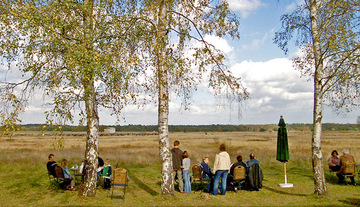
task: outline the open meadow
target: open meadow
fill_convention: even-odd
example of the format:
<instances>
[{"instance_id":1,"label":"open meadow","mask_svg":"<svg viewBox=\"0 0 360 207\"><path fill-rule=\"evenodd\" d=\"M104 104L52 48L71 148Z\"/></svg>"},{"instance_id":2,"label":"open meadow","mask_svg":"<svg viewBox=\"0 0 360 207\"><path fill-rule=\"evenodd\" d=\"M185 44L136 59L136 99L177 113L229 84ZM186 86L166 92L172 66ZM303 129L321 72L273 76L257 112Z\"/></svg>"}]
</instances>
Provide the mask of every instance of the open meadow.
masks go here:
<instances>
[{"instance_id":1,"label":"open meadow","mask_svg":"<svg viewBox=\"0 0 360 207\"><path fill-rule=\"evenodd\" d=\"M283 163L276 161L276 150L277 132L222 132L206 133L202 132L180 133L170 133L170 139L171 147L174 140L179 140L181 150L188 150L192 165L201 162L202 157L206 156L210 157L210 166L212 168L215 156L221 143L225 143L233 162L237 155L241 154L246 162L250 153L254 153L260 162L264 175L263 188L258 192L242 191L235 192L229 191L223 196L214 196L198 191L193 191L189 194L176 193L174 197L160 196L160 164L159 160L157 135L153 134L147 135L126 134L119 136L101 136L99 143L99 153L102 158L109 158L113 167L122 167L128 170L130 179L124 202L119 195L111 200L111 192L98 187L96 198L85 198L78 196L77 191L64 191L50 188L46 166L47 158L50 153L55 154L55 160L58 164L65 157L69 162L69 168L73 165L78 164L83 160L85 147L85 136L65 136L63 149L57 150L51 146L54 140L52 136L42 136L39 132L32 135L15 136L11 139L4 137L0 139L0 206L143 206L360 206L360 188L358 174L355 179L358 184L357 186L337 184L337 178L330 175L327 165L327 160L332 150L337 149L340 155L343 148L349 148L357 163L360 163L360 132L356 131L347 132L329 131L323 132L322 141L322 149L328 190L328 194L323 196L314 195L314 184L312 176L311 149L311 131L288 131L290 159L287 165L288 182L294 184L293 188L281 188L277 185L284 182ZM123 195L118 189L114 194Z\"/></svg>"}]
</instances>

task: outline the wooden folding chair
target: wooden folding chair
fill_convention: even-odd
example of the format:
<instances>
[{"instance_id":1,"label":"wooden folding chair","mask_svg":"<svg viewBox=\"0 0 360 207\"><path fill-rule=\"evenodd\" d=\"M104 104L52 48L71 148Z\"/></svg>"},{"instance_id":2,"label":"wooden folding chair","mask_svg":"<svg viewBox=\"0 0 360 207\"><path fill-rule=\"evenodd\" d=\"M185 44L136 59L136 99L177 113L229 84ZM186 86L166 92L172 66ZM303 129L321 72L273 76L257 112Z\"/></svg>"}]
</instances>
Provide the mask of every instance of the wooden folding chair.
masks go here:
<instances>
[{"instance_id":1,"label":"wooden folding chair","mask_svg":"<svg viewBox=\"0 0 360 207\"><path fill-rule=\"evenodd\" d=\"M355 162L351 161L346 161L345 163L344 176L349 177L354 177L355 175Z\"/></svg>"},{"instance_id":2,"label":"wooden folding chair","mask_svg":"<svg viewBox=\"0 0 360 207\"><path fill-rule=\"evenodd\" d=\"M196 183L200 183L196 186L195 191L196 191L200 189L201 189L202 192L206 187L206 184L204 187L204 183L206 182L210 182L209 181L204 179L202 175L202 169L199 165L199 164L192 166L192 182L194 185L195 187Z\"/></svg>"},{"instance_id":3,"label":"wooden folding chair","mask_svg":"<svg viewBox=\"0 0 360 207\"><path fill-rule=\"evenodd\" d=\"M246 168L243 166L238 166L234 168L234 181L239 182L241 182L245 180L246 176Z\"/></svg>"},{"instance_id":4,"label":"wooden folding chair","mask_svg":"<svg viewBox=\"0 0 360 207\"><path fill-rule=\"evenodd\" d=\"M111 198L113 197L113 193L115 188L122 188L123 190L123 201L125 201L126 188L128 184L128 178L127 170L122 168L117 168L113 170L112 178L111 183L112 187L112 191Z\"/></svg>"}]
</instances>

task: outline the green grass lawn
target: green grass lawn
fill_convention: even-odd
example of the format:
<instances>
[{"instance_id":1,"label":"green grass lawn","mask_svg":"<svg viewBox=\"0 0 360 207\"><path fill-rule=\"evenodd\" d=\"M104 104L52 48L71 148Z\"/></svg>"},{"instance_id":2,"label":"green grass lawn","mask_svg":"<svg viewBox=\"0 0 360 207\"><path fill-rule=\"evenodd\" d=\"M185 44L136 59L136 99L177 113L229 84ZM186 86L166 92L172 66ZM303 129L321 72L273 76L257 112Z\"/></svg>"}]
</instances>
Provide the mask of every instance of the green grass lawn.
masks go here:
<instances>
[{"instance_id":1,"label":"green grass lawn","mask_svg":"<svg viewBox=\"0 0 360 207\"><path fill-rule=\"evenodd\" d=\"M284 182L282 163L278 162L276 166L262 166L264 175L263 188L258 192L242 191L235 192L229 191L223 196L214 196L198 191L193 191L189 194L183 194L176 192L175 196L164 196L160 195L160 165L133 165L121 166L128 170L130 178L129 185L126 192L125 202L121 199L122 192L118 190L114 191L117 196L111 200L111 192L98 187L96 197L86 198L79 196L77 191L64 191L55 189L49 187L49 182L45 164L35 163L30 162L26 164L22 163L7 163L0 166L0 206L119 206L117 205L126 206L360 206L360 186L342 185L337 185L337 179L329 175L326 170L328 194L323 196L318 196L313 194L314 188L314 183L312 177L312 171L310 167L300 167L294 166L289 163L288 170L288 182L294 184L293 188L282 189L277 185Z\"/></svg>"}]
</instances>

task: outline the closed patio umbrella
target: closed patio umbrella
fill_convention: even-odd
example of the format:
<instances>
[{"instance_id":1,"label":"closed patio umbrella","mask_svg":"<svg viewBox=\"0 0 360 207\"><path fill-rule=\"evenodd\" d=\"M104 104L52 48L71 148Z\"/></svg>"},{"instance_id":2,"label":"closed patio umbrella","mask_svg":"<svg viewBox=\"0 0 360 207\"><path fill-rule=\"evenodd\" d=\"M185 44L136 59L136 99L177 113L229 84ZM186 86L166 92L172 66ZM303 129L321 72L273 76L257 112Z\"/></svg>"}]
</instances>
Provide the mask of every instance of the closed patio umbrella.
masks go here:
<instances>
[{"instance_id":1,"label":"closed patio umbrella","mask_svg":"<svg viewBox=\"0 0 360 207\"><path fill-rule=\"evenodd\" d=\"M277 154L276 159L279 161L284 163L285 180L285 184L279 184L281 188L282 187L293 187L293 184L291 184L287 183L286 166L286 164L289 159L288 141L287 134L286 125L282 115L281 117L280 115L280 120L278 126L279 126L277 138Z\"/></svg>"}]
</instances>

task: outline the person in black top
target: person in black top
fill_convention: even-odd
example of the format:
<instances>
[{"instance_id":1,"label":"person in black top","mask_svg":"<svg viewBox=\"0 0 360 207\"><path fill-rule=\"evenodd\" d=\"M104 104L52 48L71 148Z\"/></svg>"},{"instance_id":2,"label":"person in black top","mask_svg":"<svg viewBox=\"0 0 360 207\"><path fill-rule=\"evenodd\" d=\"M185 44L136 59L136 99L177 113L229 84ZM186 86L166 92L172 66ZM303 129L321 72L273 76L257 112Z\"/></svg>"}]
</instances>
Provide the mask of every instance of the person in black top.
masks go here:
<instances>
[{"instance_id":1,"label":"person in black top","mask_svg":"<svg viewBox=\"0 0 360 207\"><path fill-rule=\"evenodd\" d=\"M234 171L235 167L240 166L246 167L245 168L246 170L247 166L242 160L242 156L240 155L239 155L236 157L237 161L237 162L231 165L230 170L230 174L233 175L234 175Z\"/></svg>"},{"instance_id":2,"label":"person in black top","mask_svg":"<svg viewBox=\"0 0 360 207\"><path fill-rule=\"evenodd\" d=\"M242 161L242 157L243 156L239 155L236 157L237 161L237 162L231 165L230 169L230 173L228 175L228 179L229 185L230 185L234 186L234 190L235 192L239 189L240 191L241 187L241 182L237 183L234 180L234 169L239 166L243 166L246 170L247 169L247 165Z\"/></svg>"},{"instance_id":3,"label":"person in black top","mask_svg":"<svg viewBox=\"0 0 360 207\"><path fill-rule=\"evenodd\" d=\"M103 159L98 156L98 162L97 177L97 181L101 175L103 171L104 166L104 162Z\"/></svg>"},{"instance_id":4,"label":"person in black top","mask_svg":"<svg viewBox=\"0 0 360 207\"><path fill-rule=\"evenodd\" d=\"M50 154L48 157L49 161L48 159L47 168L49 173L55 177L56 177L55 167L57 164L54 160L54 154Z\"/></svg>"}]
</instances>

